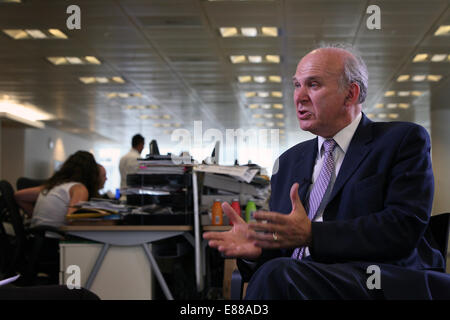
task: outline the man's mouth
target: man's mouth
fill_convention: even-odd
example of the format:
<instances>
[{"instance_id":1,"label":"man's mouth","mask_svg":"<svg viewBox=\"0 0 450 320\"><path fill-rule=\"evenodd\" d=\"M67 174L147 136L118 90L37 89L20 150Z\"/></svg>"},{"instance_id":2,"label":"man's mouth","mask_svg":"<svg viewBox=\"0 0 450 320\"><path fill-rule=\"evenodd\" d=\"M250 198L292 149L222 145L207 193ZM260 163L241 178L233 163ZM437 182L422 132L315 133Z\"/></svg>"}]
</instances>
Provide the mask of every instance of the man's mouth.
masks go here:
<instances>
[{"instance_id":1,"label":"man's mouth","mask_svg":"<svg viewBox=\"0 0 450 320\"><path fill-rule=\"evenodd\" d=\"M310 112L306 110L298 110L297 115L298 113L298 119L301 120L306 120L312 115L311 112Z\"/></svg>"}]
</instances>

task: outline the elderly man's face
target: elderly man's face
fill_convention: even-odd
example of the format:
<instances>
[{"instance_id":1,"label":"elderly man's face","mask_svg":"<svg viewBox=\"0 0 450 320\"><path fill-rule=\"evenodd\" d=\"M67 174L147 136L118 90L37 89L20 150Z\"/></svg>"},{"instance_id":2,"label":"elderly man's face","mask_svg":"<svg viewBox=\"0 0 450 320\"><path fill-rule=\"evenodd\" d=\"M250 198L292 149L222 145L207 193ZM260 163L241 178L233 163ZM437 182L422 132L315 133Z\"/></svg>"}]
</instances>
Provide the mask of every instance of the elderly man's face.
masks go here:
<instances>
[{"instance_id":1,"label":"elderly man's face","mask_svg":"<svg viewBox=\"0 0 450 320\"><path fill-rule=\"evenodd\" d=\"M344 54L335 52L328 49L320 49L312 52L305 56L299 63L293 80L294 84L294 101L301 129L326 138L331 137L346 125L346 121L348 121L348 110L345 106L346 90L342 90L339 85L339 80L341 76L343 69Z\"/></svg>"}]
</instances>

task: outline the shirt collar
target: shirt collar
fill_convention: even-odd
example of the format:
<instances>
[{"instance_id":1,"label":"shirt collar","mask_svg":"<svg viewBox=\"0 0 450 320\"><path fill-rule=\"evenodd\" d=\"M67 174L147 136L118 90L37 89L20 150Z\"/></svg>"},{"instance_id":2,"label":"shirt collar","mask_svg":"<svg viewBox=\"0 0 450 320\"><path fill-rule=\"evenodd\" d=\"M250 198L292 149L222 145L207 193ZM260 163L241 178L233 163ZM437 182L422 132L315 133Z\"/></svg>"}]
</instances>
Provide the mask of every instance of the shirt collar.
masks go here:
<instances>
[{"instance_id":1,"label":"shirt collar","mask_svg":"<svg viewBox=\"0 0 450 320\"><path fill-rule=\"evenodd\" d=\"M362 113L360 112L356 118L348 125L344 128L339 131L333 138L338 146L339 146L344 153L345 154L348 149L349 145L362 117ZM327 139L320 136L318 136L318 149L321 153L322 155L322 148L323 142Z\"/></svg>"}]
</instances>

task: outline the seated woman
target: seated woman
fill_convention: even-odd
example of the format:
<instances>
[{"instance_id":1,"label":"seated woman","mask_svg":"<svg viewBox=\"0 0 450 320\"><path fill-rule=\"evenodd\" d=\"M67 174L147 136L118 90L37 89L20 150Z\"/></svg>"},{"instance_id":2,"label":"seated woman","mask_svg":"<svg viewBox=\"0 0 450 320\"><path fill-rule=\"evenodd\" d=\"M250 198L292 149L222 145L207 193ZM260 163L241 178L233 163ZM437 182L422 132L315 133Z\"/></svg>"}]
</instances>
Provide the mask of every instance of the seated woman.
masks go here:
<instances>
[{"instance_id":1,"label":"seated woman","mask_svg":"<svg viewBox=\"0 0 450 320\"><path fill-rule=\"evenodd\" d=\"M32 227L40 225L59 227L66 224L66 215L75 212L76 208L71 207L79 202L86 201L92 197L98 196L98 192L104 185L106 178L106 173L103 167L97 164L92 154L85 151L78 151L70 156L64 163L58 171L41 186L21 190L15 193L15 199L19 206L22 207L26 214L32 215L31 224Z\"/></svg>"}]
</instances>

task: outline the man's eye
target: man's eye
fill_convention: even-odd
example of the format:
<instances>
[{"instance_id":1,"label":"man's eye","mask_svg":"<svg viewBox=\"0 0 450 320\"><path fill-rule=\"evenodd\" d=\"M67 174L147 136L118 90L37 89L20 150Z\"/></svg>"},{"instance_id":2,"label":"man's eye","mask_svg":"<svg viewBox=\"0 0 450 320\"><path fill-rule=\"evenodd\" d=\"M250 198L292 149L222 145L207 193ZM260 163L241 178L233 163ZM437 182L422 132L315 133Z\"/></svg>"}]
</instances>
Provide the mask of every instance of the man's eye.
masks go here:
<instances>
[{"instance_id":1,"label":"man's eye","mask_svg":"<svg viewBox=\"0 0 450 320\"><path fill-rule=\"evenodd\" d=\"M293 84L295 88L300 88L301 87L300 83L296 82Z\"/></svg>"}]
</instances>

